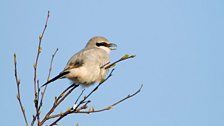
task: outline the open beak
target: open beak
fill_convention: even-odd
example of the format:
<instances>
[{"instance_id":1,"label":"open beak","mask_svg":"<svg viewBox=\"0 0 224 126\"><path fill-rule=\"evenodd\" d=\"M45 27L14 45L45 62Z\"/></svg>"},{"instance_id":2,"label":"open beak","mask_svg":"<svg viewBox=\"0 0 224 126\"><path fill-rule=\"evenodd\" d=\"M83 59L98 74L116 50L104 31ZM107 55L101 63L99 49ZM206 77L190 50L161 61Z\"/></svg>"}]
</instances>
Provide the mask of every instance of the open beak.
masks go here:
<instances>
[{"instance_id":1,"label":"open beak","mask_svg":"<svg viewBox=\"0 0 224 126\"><path fill-rule=\"evenodd\" d=\"M111 43L108 45L111 50L116 50L117 46L116 44L112 43Z\"/></svg>"}]
</instances>

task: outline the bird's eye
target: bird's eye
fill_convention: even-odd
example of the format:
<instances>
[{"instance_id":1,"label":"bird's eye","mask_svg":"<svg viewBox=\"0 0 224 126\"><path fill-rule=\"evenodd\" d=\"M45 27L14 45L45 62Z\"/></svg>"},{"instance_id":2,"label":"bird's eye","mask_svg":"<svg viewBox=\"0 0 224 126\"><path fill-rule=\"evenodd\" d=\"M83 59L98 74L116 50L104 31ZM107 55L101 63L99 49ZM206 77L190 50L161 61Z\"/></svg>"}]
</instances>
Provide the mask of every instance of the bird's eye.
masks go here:
<instances>
[{"instance_id":1,"label":"bird's eye","mask_svg":"<svg viewBox=\"0 0 224 126\"><path fill-rule=\"evenodd\" d=\"M109 45L105 42L99 42L101 43L96 43L96 46L101 47L99 46L103 46L107 47Z\"/></svg>"}]
</instances>

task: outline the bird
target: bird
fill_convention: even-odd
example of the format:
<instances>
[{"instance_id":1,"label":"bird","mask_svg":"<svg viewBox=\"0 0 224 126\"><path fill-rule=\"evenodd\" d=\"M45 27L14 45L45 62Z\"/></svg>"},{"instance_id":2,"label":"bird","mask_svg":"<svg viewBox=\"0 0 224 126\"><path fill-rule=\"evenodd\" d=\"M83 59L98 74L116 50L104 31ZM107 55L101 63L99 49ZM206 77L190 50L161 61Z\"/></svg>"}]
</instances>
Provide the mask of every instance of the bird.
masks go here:
<instances>
[{"instance_id":1,"label":"bird","mask_svg":"<svg viewBox=\"0 0 224 126\"><path fill-rule=\"evenodd\" d=\"M89 40L84 48L72 56L68 62L67 63L63 71L59 73L59 74L42 85L41 87L43 87L58 79L61 79L66 78L70 80L76 84L84 86L89 86L95 83L100 82L103 80L108 72L108 69L105 69L106 65L108 65L110 61L110 54L111 50L116 50L117 45L113 43L109 42L110 41L106 38L101 36L94 36Z\"/></svg>"}]
</instances>

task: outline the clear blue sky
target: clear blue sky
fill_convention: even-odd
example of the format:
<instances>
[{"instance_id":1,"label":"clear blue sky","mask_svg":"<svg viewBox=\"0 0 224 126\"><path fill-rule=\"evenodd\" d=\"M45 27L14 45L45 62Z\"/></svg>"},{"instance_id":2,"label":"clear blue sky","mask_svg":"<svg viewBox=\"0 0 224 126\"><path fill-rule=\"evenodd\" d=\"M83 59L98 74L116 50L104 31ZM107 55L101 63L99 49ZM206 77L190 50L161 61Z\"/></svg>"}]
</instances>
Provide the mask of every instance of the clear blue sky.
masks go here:
<instances>
[{"instance_id":1,"label":"clear blue sky","mask_svg":"<svg viewBox=\"0 0 224 126\"><path fill-rule=\"evenodd\" d=\"M97 126L101 125L112 126L134 126L138 125L143 126L224 126L224 60L223 56L224 52L224 0L218 0L143 0L134 1L126 0L82 0L50 1L42 0L36 1L22 0L18 1L14 0L0 0L0 43L1 41L0 52L1 85L0 92L0 119L1 125L6 125L10 126L17 125L24 126L24 121L22 117L16 97L16 87L13 70L13 53L17 52L19 76L21 80L21 87L22 97L29 121L30 121L34 112L33 99L33 68L38 40L38 36L42 31L48 9L52 12L49 21L49 26L44 37L42 46L43 50L40 59L38 73L38 78L42 84L45 82L51 56L55 49L59 47L59 51L54 61L52 75L55 75L61 71L69 58L76 52L85 46L86 41L94 35L99 35L104 36L118 45L118 50L112 52L111 60L115 60L127 53L138 55L135 59L123 62L117 65L112 78L105 83L91 98L92 102L96 109L106 106L134 91L142 84L144 84L142 92L133 98L128 100L109 111L95 114L85 115L73 115L64 119L59 123L63 126L73 126L78 122L80 126ZM48 88L47 96L44 103L44 107L50 107L54 97L63 89L69 85L69 80L59 80ZM79 87L56 112L63 111L73 103L81 89ZM86 90L85 94L93 88L93 86ZM42 112L46 112L45 108Z\"/></svg>"}]
</instances>

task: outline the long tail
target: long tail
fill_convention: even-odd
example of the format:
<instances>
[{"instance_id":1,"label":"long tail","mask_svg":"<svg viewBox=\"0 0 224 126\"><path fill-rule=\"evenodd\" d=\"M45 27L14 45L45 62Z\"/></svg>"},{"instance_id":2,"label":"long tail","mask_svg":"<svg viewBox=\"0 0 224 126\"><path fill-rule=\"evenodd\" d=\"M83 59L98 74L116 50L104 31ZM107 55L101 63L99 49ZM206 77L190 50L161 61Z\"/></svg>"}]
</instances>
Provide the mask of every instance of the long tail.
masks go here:
<instances>
[{"instance_id":1,"label":"long tail","mask_svg":"<svg viewBox=\"0 0 224 126\"><path fill-rule=\"evenodd\" d=\"M48 81L44 84L40 87L43 87L56 80L60 78L69 73L69 71L64 71L66 72L61 72L60 74Z\"/></svg>"}]
</instances>

